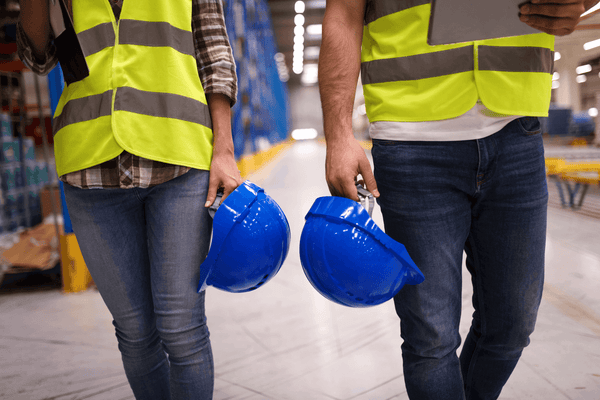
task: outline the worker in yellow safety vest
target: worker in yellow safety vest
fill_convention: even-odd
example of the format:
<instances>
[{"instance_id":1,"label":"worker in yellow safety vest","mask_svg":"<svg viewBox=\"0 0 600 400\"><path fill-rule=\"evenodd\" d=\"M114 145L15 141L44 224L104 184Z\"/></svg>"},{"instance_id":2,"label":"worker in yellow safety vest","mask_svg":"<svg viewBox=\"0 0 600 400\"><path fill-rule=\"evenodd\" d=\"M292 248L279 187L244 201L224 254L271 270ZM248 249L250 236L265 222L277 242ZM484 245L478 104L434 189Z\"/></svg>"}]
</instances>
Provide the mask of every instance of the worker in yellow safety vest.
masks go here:
<instances>
[{"instance_id":1,"label":"worker in yellow safety vest","mask_svg":"<svg viewBox=\"0 0 600 400\"><path fill-rule=\"evenodd\" d=\"M88 77L69 83L62 93L54 118L54 142L57 173L63 183L69 214L84 260L113 318L126 375L136 399L211 399L213 394L214 369L204 309L205 292L197 293L200 265L208 253L212 226L207 207L213 203L220 187L225 197L243 182L234 159L230 108L236 101L237 85L234 60L225 27L222 2L217 0L168 1L156 0L71 1L66 4L89 71ZM35 73L46 74L57 64L57 52L69 51L55 46L49 19L53 12L61 13L59 1L22 0L17 36L20 57Z\"/></svg>"},{"instance_id":2,"label":"worker in yellow safety vest","mask_svg":"<svg viewBox=\"0 0 600 400\"><path fill-rule=\"evenodd\" d=\"M359 174L380 205L387 234L404 245L425 278L422 284L405 286L393 299L401 324L403 367L408 396L412 399L453 400L497 399L514 368L534 328L543 288L547 196L542 136L538 117L548 116L554 58L554 36L572 33L582 13L596 4L597 0L532 0L521 6L514 16L540 33L431 47L427 42L431 7L430 0L328 0L323 23L323 36L319 62L319 82L327 144L326 179L332 195L358 200L355 182ZM362 85L372 147L374 171L352 131L353 106L359 75ZM461 341L459 326L461 315L463 251L473 286L473 318L459 358L456 353Z\"/></svg>"}]
</instances>

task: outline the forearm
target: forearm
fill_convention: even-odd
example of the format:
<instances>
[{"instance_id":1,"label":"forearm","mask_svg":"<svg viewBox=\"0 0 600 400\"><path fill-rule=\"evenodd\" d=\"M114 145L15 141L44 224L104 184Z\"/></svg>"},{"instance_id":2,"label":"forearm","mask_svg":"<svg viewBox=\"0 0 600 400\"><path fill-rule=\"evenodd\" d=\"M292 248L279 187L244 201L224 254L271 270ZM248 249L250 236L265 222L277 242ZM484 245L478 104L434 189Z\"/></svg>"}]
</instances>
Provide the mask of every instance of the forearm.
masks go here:
<instances>
[{"instance_id":1,"label":"forearm","mask_svg":"<svg viewBox=\"0 0 600 400\"><path fill-rule=\"evenodd\" d=\"M50 28L48 6L48 0L20 0L20 21L24 32L29 40L34 54L37 58L42 59L45 57L45 51L50 39Z\"/></svg>"},{"instance_id":2,"label":"forearm","mask_svg":"<svg viewBox=\"0 0 600 400\"><path fill-rule=\"evenodd\" d=\"M363 23L365 0L360 0L328 1L323 23L323 36L319 64L319 87L323 112L325 137L329 143L352 135L352 118L353 106L360 67L360 50L362 41Z\"/></svg>"},{"instance_id":3,"label":"forearm","mask_svg":"<svg viewBox=\"0 0 600 400\"><path fill-rule=\"evenodd\" d=\"M231 102L228 96L217 93L208 94L207 99L212 119L213 141L213 155L226 156L234 157L234 149L231 128L231 113L230 106Z\"/></svg>"}]
</instances>

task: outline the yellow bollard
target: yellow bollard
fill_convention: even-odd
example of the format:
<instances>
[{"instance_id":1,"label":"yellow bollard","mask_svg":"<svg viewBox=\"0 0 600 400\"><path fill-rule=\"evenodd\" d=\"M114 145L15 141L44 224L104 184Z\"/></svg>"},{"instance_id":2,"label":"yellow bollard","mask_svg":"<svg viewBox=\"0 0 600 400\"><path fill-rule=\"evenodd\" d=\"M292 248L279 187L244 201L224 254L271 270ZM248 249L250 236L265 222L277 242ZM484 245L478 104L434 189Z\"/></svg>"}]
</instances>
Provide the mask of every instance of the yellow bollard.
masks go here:
<instances>
[{"instance_id":1,"label":"yellow bollard","mask_svg":"<svg viewBox=\"0 0 600 400\"><path fill-rule=\"evenodd\" d=\"M63 285L63 291L69 293L83 291L87 289L92 282L92 278L86 266L77 241L75 234L69 233L70 234L61 235L60 239L61 251L61 266Z\"/></svg>"}]
</instances>

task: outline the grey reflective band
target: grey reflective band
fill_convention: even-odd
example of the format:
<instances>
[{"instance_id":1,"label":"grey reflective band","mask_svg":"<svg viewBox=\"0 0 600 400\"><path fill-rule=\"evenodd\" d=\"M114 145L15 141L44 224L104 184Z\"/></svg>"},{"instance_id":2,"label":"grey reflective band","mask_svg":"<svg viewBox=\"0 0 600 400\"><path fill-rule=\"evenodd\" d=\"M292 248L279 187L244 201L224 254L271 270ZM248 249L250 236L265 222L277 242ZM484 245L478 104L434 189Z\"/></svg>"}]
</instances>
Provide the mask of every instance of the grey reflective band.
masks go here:
<instances>
[{"instance_id":1,"label":"grey reflective band","mask_svg":"<svg viewBox=\"0 0 600 400\"><path fill-rule=\"evenodd\" d=\"M61 129L66 126L75 123L89 121L104 116L109 116L111 113L112 89L101 94L93 95L77 99L73 99L67 102L59 116L54 121L53 131L54 135Z\"/></svg>"},{"instance_id":2,"label":"grey reflective band","mask_svg":"<svg viewBox=\"0 0 600 400\"><path fill-rule=\"evenodd\" d=\"M468 46L459 48L411 56L388 59L375 60L367 62L363 62L361 66L361 78L363 84L370 84L395 81L406 81L423 79L453 74L470 71L474 70L473 46Z\"/></svg>"},{"instance_id":3,"label":"grey reflective band","mask_svg":"<svg viewBox=\"0 0 600 400\"><path fill-rule=\"evenodd\" d=\"M183 54L195 56L195 51L192 32L182 30L173 26L166 22L153 22L123 19L119 22L119 44L139 45L153 47L171 47ZM112 22L98 25L90 29L81 32L77 35L82 47L85 56L87 57L115 44L115 34Z\"/></svg>"},{"instance_id":4,"label":"grey reflective band","mask_svg":"<svg viewBox=\"0 0 600 400\"><path fill-rule=\"evenodd\" d=\"M121 19L119 25L119 44L126 44L156 47L171 47L183 54L194 56L195 51L192 32L179 29L166 22L152 22L135 20Z\"/></svg>"},{"instance_id":5,"label":"grey reflective band","mask_svg":"<svg viewBox=\"0 0 600 400\"><path fill-rule=\"evenodd\" d=\"M197 100L176 94L166 93L149 92L136 89L129 87L122 87L117 89L114 108L115 111L127 111L139 114L182 120L203 125L211 129L212 125L208 106Z\"/></svg>"},{"instance_id":6,"label":"grey reflective band","mask_svg":"<svg viewBox=\"0 0 600 400\"><path fill-rule=\"evenodd\" d=\"M509 47L487 46L480 45L478 48L479 54L479 70L485 70L511 72L541 72L550 74L553 72L554 52L548 48L536 47Z\"/></svg>"},{"instance_id":7,"label":"grey reflective band","mask_svg":"<svg viewBox=\"0 0 600 400\"><path fill-rule=\"evenodd\" d=\"M365 13L365 24L368 24L382 17L401 11L414 7L430 3L430 0L408 0L400 1L378 0L368 0L367 3Z\"/></svg>"},{"instance_id":8,"label":"grey reflective band","mask_svg":"<svg viewBox=\"0 0 600 400\"><path fill-rule=\"evenodd\" d=\"M361 76L363 84L369 84L386 82L418 80L474 70L473 45L460 48L412 56L377 60L361 63ZM553 70L554 53L550 49L539 47L511 47L489 46L479 45L478 50L479 70L507 72L540 72L552 74Z\"/></svg>"},{"instance_id":9,"label":"grey reflective band","mask_svg":"<svg viewBox=\"0 0 600 400\"><path fill-rule=\"evenodd\" d=\"M110 22L98 25L90 29L78 33L77 36L82 47L83 52L86 57L96 53L108 47L114 46L115 40L115 34L112 22Z\"/></svg>"}]
</instances>

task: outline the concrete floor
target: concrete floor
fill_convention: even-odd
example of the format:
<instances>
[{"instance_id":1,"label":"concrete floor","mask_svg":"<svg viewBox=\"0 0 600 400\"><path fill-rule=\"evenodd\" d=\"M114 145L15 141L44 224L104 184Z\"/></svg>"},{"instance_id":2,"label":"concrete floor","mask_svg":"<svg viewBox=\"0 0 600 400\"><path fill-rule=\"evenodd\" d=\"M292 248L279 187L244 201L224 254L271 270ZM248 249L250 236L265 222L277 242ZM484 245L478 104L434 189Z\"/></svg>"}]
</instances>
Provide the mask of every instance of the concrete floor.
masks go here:
<instances>
[{"instance_id":1,"label":"concrete floor","mask_svg":"<svg viewBox=\"0 0 600 400\"><path fill-rule=\"evenodd\" d=\"M264 188L282 207L291 225L292 239L289 256L278 275L259 290L244 294L232 294L208 288L207 311L215 361L215 400L259 400L368 400L407 399L402 376L399 324L391 302L367 309L351 309L329 302L314 290L303 275L298 253L298 245L305 215L316 197L328 195L324 177L325 146L316 142L297 142L249 179ZM110 317L98 293L92 289L82 293L65 294L55 289L0 292L0 400L71 399L115 400L134 399L124 375ZM600 399L600 218L561 208L556 201L556 192L551 188L553 199L549 211L546 285L536 330L528 347L499 399L505 400ZM471 313L469 278L465 272L463 294L464 303L461 333L466 334ZM376 207L374 219L382 227L380 212ZM592 193L587 201L598 202L600 197Z\"/></svg>"}]
</instances>

